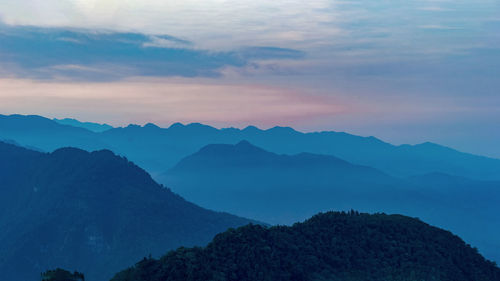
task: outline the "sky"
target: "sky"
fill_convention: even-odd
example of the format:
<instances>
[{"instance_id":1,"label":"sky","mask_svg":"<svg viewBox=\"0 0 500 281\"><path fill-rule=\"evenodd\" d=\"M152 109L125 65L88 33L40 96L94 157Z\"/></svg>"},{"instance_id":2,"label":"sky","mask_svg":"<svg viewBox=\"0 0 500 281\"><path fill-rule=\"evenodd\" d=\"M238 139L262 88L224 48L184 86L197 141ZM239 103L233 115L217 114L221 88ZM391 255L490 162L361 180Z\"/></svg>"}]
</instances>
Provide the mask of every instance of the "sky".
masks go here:
<instances>
[{"instance_id":1,"label":"sky","mask_svg":"<svg viewBox=\"0 0 500 281\"><path fill-rule=\"evenodd\" d=\"M120 0L0 0L0 114L37 114L53 118L69 117L119 126L152 122L164 127L176 122L199 122L219 127L256 125L260 127L290 126L303 131L331 130L376 137L395 144L432 141L468 152L500 158L500 4L499 0L313 0L309 1L219 0Z\"/></svg>"}]
</instances>

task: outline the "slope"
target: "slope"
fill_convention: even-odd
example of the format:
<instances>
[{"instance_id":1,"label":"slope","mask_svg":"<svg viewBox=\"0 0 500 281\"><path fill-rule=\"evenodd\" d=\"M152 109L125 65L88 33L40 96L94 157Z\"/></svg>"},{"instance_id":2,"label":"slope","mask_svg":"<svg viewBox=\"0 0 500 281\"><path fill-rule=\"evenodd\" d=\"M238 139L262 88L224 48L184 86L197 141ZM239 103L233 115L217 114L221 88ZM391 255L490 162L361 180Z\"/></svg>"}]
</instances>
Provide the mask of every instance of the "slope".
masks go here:
<instances>
[{"instance_id":1,"label":"slope","mask_svg":"<svg viewBox=\"0 0 500 281\"><path fill-rule=\"evenodd\" d=\"M500 281L500 268L485 259L458 237L444 230L430 226L418 220L398 215L346 213L335 213L331 212L317 215L303 223L296 224L291 227L280 227L265 228L261 226L247 226L220 234L205 248L182 248L163 256L160 260L144 259L132 267L117 274L111 281L199 281L203 280L240 281L252 280L273 281L343 280L384 281L414 280L465 281Z\"/></svg>"},{"instance_id":2,"label":"slope","mask_svg":"<svg viewBox=\"0 0 500 281\"><path fill-rule=\"evenodd\" d=\"M500 222L496 216L500 211L498 203L500 199L500 182L481 181L435 173L405 179L392 177L370 167L355 165L331 156L303 153L295 155L280 155L266 151L245 141L234 145L208 145L196 153L183 159L173 168L159 178L170 185L173 191L201 206L216 210L223 211L276 224L289 224L306 218L320 211L356 209L367 212L379 212L398 213L422 218L431 223L451 230L480 248L481 252L490 258L500 261L500 239L497 234L500 230Z\"/></svg>"},{"instance_id":3,"label":"slope","mask_svg":"<svg viewBox=\"0 0 500 281\"><path fill-rule=\"evenodd\" d=\"M140 258L151 254L155 256L181 245L204 245L216 234L228 228L243 225L250 221L227 214L212 212L190 203L154 182L146 172L127 160L116 156L110 151L88 152L72 148L63 148L47 155L4 143L0 143L0 245L0 276L6 280L15 281L36 280L41 272L51 268L61 267L85 272L89 281L101 281L109 279L112 273Z\"/></svg>"}]
</instances>

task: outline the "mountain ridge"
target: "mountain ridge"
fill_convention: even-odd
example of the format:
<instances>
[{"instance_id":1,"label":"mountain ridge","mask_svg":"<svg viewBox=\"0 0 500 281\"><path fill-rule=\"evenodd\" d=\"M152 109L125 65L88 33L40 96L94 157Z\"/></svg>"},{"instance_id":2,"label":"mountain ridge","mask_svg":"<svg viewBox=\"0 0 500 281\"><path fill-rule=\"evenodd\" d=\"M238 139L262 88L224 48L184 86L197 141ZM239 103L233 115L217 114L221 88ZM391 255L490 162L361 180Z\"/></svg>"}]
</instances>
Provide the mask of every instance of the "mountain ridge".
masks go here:
<instances>
[{"instance_id":1,"label":"mountain ridge","mask_svg":"<svg viewBox=\"0 0 500 281\"><path fill-rule=\"evenodd\" d=\"M466 178L439 173L434 173L406 178L397 178L371 167L356 165L335 157L308 153L300 153L295 155L277 154L257 147L245 141L232 145L224 144L208 145L191 155L186 157L164 174L156 177L160 182L167 183L176 192L202 206L264 221L274 224L289 224L321 211L357 209L366 212L388 212L421 217L433 224L445 227L454 231L469 241L473 242L489 257L499 261L500 240L495 233L500 231L500 225L494 215L500 211L496 201L500 196L500 181L477 181ZM484 229L481 234L473 230L478 228Z\"/></svg>"},{"instance_id":2,"label":"mountain ridge","mask_svg":"<svg viewBox=\"0 0 500 281\"><path fill-rule=\"evenodd\" d=\"M91 122L82 122L76 119L72 118L68 118L60 119L54 118L53 121L63 125L69 125L75 127L80 127L97 133L105 131L113 128L113 127L107 124L102 124Z\"/></svg>"},{"instance_id":3,"label":"mountain ridge","mask_svg":"<svg viewBox=\"0 0 500 281\"><path fill-rule=\"evenodd\" d=\"M168 250L181 246L204 245L216 234L229 228L244 225L254 221L220 212L214 212L192 204L170 190L156 183L147 172L125 158L117 156L109 150L89 152L75 148L62 148L50 153L40 153L16 146L0 142L0 177L2 181L0 194L0 275L10 281L35 280L41 272L51 268L62 267L84 271L90 281L107 281L114 272L133 263L137 259L150 254L157 256Z\"/></svg>"},{"instance_id":4,"label":"mountain ridge","mask_svg":"<svg viewBox=\"0 0 500 281\"><path fill-rule=\"evenodd\" d=\"M303 133L288 127L276 127L262 130L254 126L249 126L243 129L230 128L220 129L198 123L184 124L176 123L167 128L161 128L153 124L140 125L132 125L110 129L100 133L96 133L76 127L62 127L54 121L41 117L14 115L10 116L0 115L0 138L13 140L25 146L37 147L45 151L52 151L63 146L72 146L91 151L102 149L109 149L130 159L144 168L154 176L162 173L176 164L184 157L194 153L206 145L216 143L234 144L242 140L247 140L260 147L278 154L295 154L303 152L336 156L351 163L373 167L395 176L405 177L434 172L441 172L453 175L459 175L480 180L500 180L500 159L491 158L465 153L439 145L430 145L425 143L418 145L393 145L373 137L363 137L341 132L325 131L321 132ZM53 123L44 128L36 125L29 121L35 118ZM26 128L21 130L16 128Z\"/></svg>"}]
</instances>

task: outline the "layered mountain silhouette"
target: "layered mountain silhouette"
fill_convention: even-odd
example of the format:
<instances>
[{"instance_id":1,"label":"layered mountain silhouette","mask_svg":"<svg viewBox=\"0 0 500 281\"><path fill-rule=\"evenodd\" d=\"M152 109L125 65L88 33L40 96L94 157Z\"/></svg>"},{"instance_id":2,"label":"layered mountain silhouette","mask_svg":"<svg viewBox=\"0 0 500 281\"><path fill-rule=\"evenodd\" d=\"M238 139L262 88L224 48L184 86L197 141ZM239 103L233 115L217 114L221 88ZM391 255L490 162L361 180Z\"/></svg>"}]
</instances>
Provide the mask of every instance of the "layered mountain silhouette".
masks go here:
<instances>
[{"instance_id":1,"label":"layered mountain silhouette","mask_svg":"<svg viewBox=\"0 0 500 281\"><path fill-rule=\"evenodd\" d=\"M80 128L60 124L52 120L37 116L26 116L16 115L6 116L0 115L0 139L9 139L14 140L25 146L31 145L49 152L61 147L71 146L88 150L109 149L130 159L156 176L177 164L180 160L207 145L216 143L231 144L246 140L269 151L280 154L296 154L304 152L335 156L355 164L373 167L391 175L404 177L437 172L484 180L500 180L500 160L464 153L432 143L395 146L372 137L363 137L337 132L302 133L286 127L277 127L266 130L262 130L255 127L248 127L242 130L233 128L219 129L200 124L184 125L177 123L165 129L150 123L144 126L132 125L122 128L114 128L98 133Z\"/></svg>"},{"instance_id":2,"label":"layered mountain silhouette","mask_svg":"<svg viewBox=\"0 0 500 281\"><path fill-rule=\"evenodd\" d=\"M199 188L199 193L192 192L187 199L197 201L197 197L204 200L197 203L215 210L233 211L237 214L248 214L253 218L266 217L262 221L270 222L289 223L323 210L355 208L367 212L385 211L421 217L436 225L447 227L478 247L487 256L500 262L500 240L497 235L500 230L500 223L497 219L500 184L496 180L500 179L500 160L463 153L431 143L412 146L408 145L395 146L371 137L366 138L338 132L301 133L289 128L277 127L264 131L255 127L219 129L200 124L185 125L177 123L165 129L150 123L144 126L130 125L124 128L114 128L98 133L79 127L64 125L40 116L0 115L0 139L7 139L20 145L50 152L66 146L71 146L90 151L108 149L133 161L180 194L188 194L190 188ZM273 154L257 153L253 161L268 161L266 157L282 159L263 165L269 169L237 167L241 162L235 162L235 167L227 167L218 162L202 162L199 169L188 169L189 165L172 169L180 161L210 144L235 144L245 139ZM212 152L212 159L229 157L227 151ZM170 177L171 183L165 180L165 175ZM208 194L206 198L200 198L200 194ZM213 164L212 172L206 169ZM226 170L215 170L216 166Z\"/></svg>"},{"instance_id":3,"label":"layered mountain silhouette","mask_svg":"<svg viewBox=\"0 0 500 281\"><path fill-rule=\"evenodd\" d=\"M30 116L18 115L14 115L6 116L0 115L0 139L13 141L22 146L27 147L36 147L44 151L49 152L65 147L77 147L82 149L91 151L109 148L107 144L99 141L96 137L97 134L84 128L60 124L55 121L43 117L31 115Z\"/></svg>"},{"instance_id":4,"label":"layered mountain silhouette","mask_svg":"<svg viewBox=\"0 0 500 281\"><path fill-rule=\"evenodd\" d=\"M305 153L294 155L279 155L254 146L245 140L235 145L215 144L206 146L196 153L181 160L175 167L158 177L161 182L167 182L176 192L205 207L217 210L223 210L277 224L289 224L306 218L322 210L358 207L372 211L378 207L371 203L381 196L399 202L395 198L404 194L396 192L396 187L400 181L370 167L354 165L335 157Z\"/></svg>"},{"instance_id":5,"label":"layered mountain silhouette","mask_svg":"<svg viewBox=\"0 0 500 281\"><path fill-rule=\"evenodd\" d=\"M216 234L229 228L248 224L249 220L223 213L218 213L204 209L186 201L166 188L159 185L143 170L128 160L105 150L91 153L73 148L63 148L49 154L37 152L13 145L0 142L0 241L0 275L2 280L17 281L38 280L40 273L48 269L60 267L85 272L86 280L95 281L109 280L115 272L150 254L156 256L180 246L205 245Z\"/></svg>"},{"instance_id":6,"label":"layered mountain silhouette","mask_svg":"<svg viewBox=\"0 0 500 281\"><path fill-rule=\"evenodd\" d=\"M94 132L102 132L113 128L113 127L107 124L102 124L91 122L81 122L75 119L71 118L65 118L63 119L52 119L55 121L60 124L73 126L74 127L81 127Z\"/></svg>"},{"instance_id":7,"label":"layered mountain silhouette","mask_svg":"<svg viewBox=\"0 0 500 281\"><path fill-rule=\"evenodd\" d=\"M398 215L347 213L336 213L331 212L317 215L302 223L295 224L291 227L280 226L267 228L261 226L251 225L217 235L206 248L183 248L170 252L158 260L152 259L144 259L132 267L117 274L111 281L199 281L210 280L233 281L249 281L260 280L267 281L350 280L397 281L401 280L414 281L426 280L453 281L500 281L500 268L483 258L477 251L466 244L458 237L449 232L429 225L419 220Z\"/></svg>"},{"instance_id":8,"label":"layered mountain silhouette","mask_svg":"<svg viewBox=\"0 0 500 281\"><path fill-rule=\"evenodd\" d=\"M429 222L452 230L480 248L489 258L500 260L500 239L497 234L500 230L500 223L496 217L500 210L498 203L500 196L500 182L478 181L444 174L434 173L406 179L396 178L370 167L354 165L336 157L306 153L291 155L279 155L254 146L245 140L235 145L220 144L206 146L196 153L183 159L173 168L158 178L163 182L167 182L173 191L201 206L256 219L274 224L289 224L306 218L320 211L333 210L348 210L352 208L368 212L376 212L399 213L422 218Z\"/></svg>"}]
</instances>

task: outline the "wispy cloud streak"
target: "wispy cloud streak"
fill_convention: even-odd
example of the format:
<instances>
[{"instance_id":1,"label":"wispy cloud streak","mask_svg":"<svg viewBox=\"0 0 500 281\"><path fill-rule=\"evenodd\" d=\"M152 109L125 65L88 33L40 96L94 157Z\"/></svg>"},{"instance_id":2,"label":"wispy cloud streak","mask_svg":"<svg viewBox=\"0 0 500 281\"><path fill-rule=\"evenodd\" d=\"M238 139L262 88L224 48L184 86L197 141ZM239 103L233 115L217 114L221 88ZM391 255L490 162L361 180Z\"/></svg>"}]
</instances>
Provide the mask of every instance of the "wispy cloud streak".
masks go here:
<instances>
[{"instance_id":1,"label":"wispy cloud streak","mask_svg":"<svg viewBox=\"0 0 500 281\"><path fill-rule=\"evenodd\" d=\"M119 79L134 76L150 76L217 77L221 68L228 66L241 67L247 64L250 60L258 58L274 59L299 58L303 57L304 53L296 50L272 47L250 47L229 51L216 51L204 50L194 47L192 42L171 36L165 35L150 35L138 33L124 33L105 31L94 31L82 29L44 28L34 27L22 27L3 25L0 30L0 65L13 65L12 74L18 76L45 79L103 80Z\"/></svg>"}]
</instances>

